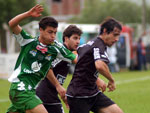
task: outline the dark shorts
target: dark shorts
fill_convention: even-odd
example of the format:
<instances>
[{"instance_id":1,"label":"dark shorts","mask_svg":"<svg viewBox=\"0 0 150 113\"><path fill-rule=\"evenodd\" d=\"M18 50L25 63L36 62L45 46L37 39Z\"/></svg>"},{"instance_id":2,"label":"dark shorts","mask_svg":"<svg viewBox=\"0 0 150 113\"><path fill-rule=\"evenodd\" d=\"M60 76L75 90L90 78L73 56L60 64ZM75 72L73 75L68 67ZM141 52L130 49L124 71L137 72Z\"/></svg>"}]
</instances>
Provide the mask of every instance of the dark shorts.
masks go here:
<instances>
[{"instance_id":1,"label":"dark shorts","mask_svg":"<svg viewBox=\"0 0 150 113\"><path fill-rule=\"evenodd\" d=\"M95 113L98 113L98 110L102 108L107 107L113 104L115 104L114 102L102 93L99 93L99 94L93 97L87 98L77 98L67 97L68 103L70 108L70 112L68 113L89 113L89 111L91 111Z\"/></svg>"},{"instance_id":2,"label":"dark shorts","mask_svg":"<svg viewBox=\"0 0 150 113\"><path fill-rule=\"evenodd\" d=\"M45 104L47 105L44 104L44 106L48 112L49 113L64 113L64 110L61 104L53 105L49 105Z\"/></svg>"}]
</instances>

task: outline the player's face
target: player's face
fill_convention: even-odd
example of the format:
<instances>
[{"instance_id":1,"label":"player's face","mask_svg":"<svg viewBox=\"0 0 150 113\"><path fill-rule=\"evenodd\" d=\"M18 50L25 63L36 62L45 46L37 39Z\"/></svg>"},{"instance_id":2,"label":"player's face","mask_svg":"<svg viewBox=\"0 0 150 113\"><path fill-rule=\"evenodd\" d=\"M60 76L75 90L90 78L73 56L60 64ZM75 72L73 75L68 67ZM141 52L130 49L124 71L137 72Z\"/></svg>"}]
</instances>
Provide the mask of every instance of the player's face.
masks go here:
<instances>
[{"instance_id":1,"label":"player's face","mask_svg":"<svg viewBox=\"0 0 150 113\"><path fill-rule=\"evenodd\" d=\"M41 42L46 45L50 44L54 42L56 36L57 28L51 27L49 26L45 28L47 29L43 30L41 27L40 30L40 37L42 41Z\"/></svg>"},{"instance_id":2,"label":"player's face","mask_svg":"<svg viewBox=\"0 0 150 113\"><path fill-rule=\"evenodd\" d=\"M106 40L105 43L108 44L106 45L110 47L119 40L119 35L120 37L121 30L117 28L114 28L114 30L108 34L106 36Z\"/></svg>"},{"instance_id":3,"label":"player's face","mask_svg":"<svg viewBox=\"0 0 150 113\"><path fill-rule=\"evenodd\" d=\"M77 50L77 48L80 42L80 36L77 34L73 34L73 36L72 34L70 38L66 38L68 39L64 41L67 41L68 47L69 50L73 51Z\"/></svg>"}]
</instances>

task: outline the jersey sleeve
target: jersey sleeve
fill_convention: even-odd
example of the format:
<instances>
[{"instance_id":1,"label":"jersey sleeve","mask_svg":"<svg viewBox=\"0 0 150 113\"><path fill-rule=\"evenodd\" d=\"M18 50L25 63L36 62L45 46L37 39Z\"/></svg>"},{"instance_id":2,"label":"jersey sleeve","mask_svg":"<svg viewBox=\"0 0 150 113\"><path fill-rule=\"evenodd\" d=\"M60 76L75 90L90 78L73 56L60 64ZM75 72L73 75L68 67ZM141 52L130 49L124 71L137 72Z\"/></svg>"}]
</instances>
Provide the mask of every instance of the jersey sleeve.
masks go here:
<instances>
[{"instance_id":1,"label":"jersey sleeve","mask_svg":"<svg viewBox=\"0 0 150 113\"><path fill-rule=\"evenodd\" d=\"M95 48L97 47L93 48L93 52L94 60L96 61L97 60L101 60L105 62L105 63L109 63L109 61L108 56L106 51L100 50L100 48Z\"/></svg>"},{"instance_id":2,"label":"jersey sleeve","mask_svg":"<svg viewBox=\"0 0 150 113\"><path fill-rule=\"evenodd\" d=\"M70 63L76 58L76 55L74 54L60 43L57 42L56 45L57 54L57 58L61 59Z\"/></svg>"},{"instance_id":3,"label":"jersey sleeve","mask_svg":"<svg viewBox=\"0 0 150 113\"><path fill-rule=\"evenodd\" d=\"M21 45L19 46L24 46L29 43L33 41L34 39L34 38L22 29L22 31L17 35L14 34L14 36L19 44Z\"/></svg>"}]
</instances>

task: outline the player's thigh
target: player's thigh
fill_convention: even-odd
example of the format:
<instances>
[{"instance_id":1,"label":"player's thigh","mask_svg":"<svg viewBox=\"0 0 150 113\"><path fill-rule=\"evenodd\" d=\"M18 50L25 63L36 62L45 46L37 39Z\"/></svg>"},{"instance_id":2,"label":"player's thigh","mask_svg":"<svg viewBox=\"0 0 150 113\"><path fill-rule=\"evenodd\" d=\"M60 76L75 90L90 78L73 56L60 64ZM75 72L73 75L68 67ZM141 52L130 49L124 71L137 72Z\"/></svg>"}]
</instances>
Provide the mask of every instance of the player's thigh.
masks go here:
<instances>
[{"instance_id":1,"label":"player's thigh","mask_svg":"<svg viewBox=\"0 0 150 113\"><path fill-rule=\"evenodd\" d=\"M92 107L91 110L92 111L95 113L98 113L99 109L106 108L107 107L115 104L112 100L102 93L100 92L97 96L96 94L96 98L95 102Z\"/></svg>"},{"instance_id":2,"label":"player's thigh","mask_svg":"<svg viewBox=\"0 0 150 113\"><path fill-rule=\"evenodd\" d=\"M56 104L58 105L44 105L44 106L48 112L49 113L64 113L64 110L61 104Z\"/></svg>"},{"instance_id":3,"label":"player's thigh","mask_svg":"<svg viewBox=\"0 0 150 113\"><path fill-rule=\"evenodd\" d=\"M92 105L90 102L94 102L92 100L88 98L89 99L83 98L75 98L67 97L67 99L69 106L70 110L69 108L69 113L89 113L90 109Z\"/></svg>"},{"instance_id":4,"label":"player's thigh","mask_svg":"<svg viewBox=\"0 0 150 113\"><path fill-rule=\"evenodd\" d=\"M123 113L123 112L117 104L113 104L107 107L101 108L98 110L98 113Z\"/></svg>"},{"instance_id":5,"label":"player's thigh","mask_svg":"<svg viewBox=\"0 0 150 113\"><path fill-rule=\"evenodd\" d=\"M41 104L38 105L32 109L28 110L26 110L26 113L48 113L44 106Z\"/></svg>"}]
</instances>

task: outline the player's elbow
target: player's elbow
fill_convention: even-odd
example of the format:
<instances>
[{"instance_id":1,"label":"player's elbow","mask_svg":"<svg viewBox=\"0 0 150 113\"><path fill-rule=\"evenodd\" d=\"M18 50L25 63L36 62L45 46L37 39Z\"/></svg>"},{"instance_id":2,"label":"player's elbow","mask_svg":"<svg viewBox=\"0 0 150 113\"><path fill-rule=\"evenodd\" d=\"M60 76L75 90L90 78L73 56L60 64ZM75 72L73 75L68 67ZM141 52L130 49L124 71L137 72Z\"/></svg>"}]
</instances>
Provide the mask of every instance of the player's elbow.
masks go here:
<instances>
[{"instance_id":1,"label":"player's elbow","mask_svg":"<svg viewBox=\"0 0 150 113\"><path fill-rule=\"evenodd\" d=\"M103 61L98 60L98 61L95 62L96 69L101 72L102 71L104 70L104 65Z\"/></svg>"},{"instance_id":2,"label":"player's elbow","mask_svg":"<svg viewBox=\"0 0 150 113\"><path fill-rule=\"evenodd\" d=\"M95 68L100 72L104 71L104 67L103 67L100 65Z\"/></svg>"},{"instance_id":3,"label":"player's elbow","mask_svg":"<svg viewBox=\"0 0 150 113\"><path fill-rule=\"evenodd\" d=\"M22 29L18 24L16 25L13 20L11 20L8 22L9 26L14 34L18 35L21 31Z\"/></svg>"},{"instance_id":4,"label":"player's elbow","mask_svg":"<svg viewBox=\"0 0 150 113\"><path fill-rule=\"evenodd\" d=\"M9 27L12 28L13 28L13 23L11 19L8 23Z\"/></svg>"}]
</instances>

